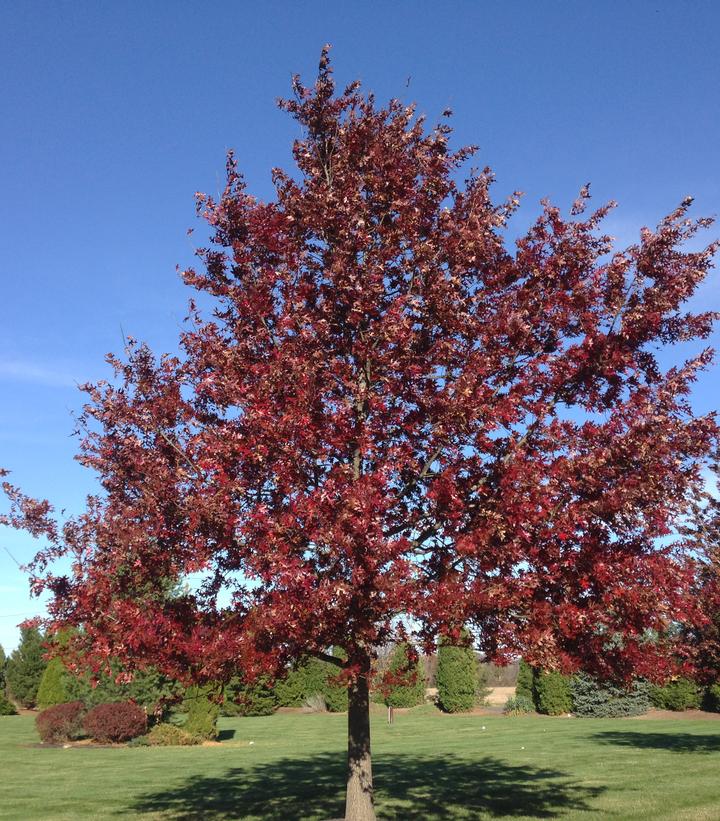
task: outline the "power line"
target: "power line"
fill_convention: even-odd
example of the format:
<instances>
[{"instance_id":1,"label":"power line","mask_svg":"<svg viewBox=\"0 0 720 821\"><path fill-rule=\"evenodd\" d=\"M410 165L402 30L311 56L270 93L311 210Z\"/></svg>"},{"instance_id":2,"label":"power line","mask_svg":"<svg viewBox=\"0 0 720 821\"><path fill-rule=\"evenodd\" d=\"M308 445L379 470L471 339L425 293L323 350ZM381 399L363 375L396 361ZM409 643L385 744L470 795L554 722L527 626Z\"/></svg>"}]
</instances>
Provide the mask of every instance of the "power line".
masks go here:
<instances>
[{"instance_id":1,"label":"power line","mask_svg":"<svg viewBox=\"0 0 720 821\"><path fill-rule=\"evenodd\" d=\"M19 569L23 570L23 566L18 561L9 550L8 548L3 545L2 544L2 548L8 555L12 560L17 565Z\"/></svg>"},{"instance_id":2,"label":"power line","mask_svg":"<svg viewBox=\"0 0 720 821\"><path fill-rule=\"evenodd\" d=\"M0 614L0 618L11 618L27 616L35 617L36 615L40 617L40 614L17 613L16 613L12 614Z\"/></svg>"}]
</instances>

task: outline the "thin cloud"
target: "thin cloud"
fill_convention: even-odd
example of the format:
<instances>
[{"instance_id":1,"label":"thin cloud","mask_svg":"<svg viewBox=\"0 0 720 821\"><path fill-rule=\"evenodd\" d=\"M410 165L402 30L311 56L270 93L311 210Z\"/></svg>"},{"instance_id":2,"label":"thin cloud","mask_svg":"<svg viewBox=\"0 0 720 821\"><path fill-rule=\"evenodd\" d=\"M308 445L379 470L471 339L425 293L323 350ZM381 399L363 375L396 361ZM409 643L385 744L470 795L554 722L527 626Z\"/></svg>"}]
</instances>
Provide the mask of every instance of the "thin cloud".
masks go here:
<instances>
[{"instance_id":1,"label":"thin cloud","mask_svg":"<svg viewBox=\"0 0 720 821\"><path fill-rule=\"evenodd\" d=\"M0 360L0 381L16 381L27 382L48 387L75 387L80 380L72 376L65 370L20 360Z\"/></svg>"}]
</instances>

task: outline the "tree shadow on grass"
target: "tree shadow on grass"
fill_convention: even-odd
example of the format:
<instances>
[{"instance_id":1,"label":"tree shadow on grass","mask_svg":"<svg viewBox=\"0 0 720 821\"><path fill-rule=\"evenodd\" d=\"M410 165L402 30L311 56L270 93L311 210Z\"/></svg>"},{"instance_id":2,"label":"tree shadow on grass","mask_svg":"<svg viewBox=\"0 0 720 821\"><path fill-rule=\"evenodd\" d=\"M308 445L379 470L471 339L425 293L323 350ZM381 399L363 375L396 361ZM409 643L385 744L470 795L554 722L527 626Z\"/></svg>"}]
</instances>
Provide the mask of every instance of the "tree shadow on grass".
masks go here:
<instances>
[{"instance_id":1,"label":"tree shadow on grass","mask_svg":"<svg viewBox=\"0 0 720 821\"><path fill-rule=\"evenodd\" d=\"M707 753L720 752L720 734L715 735L711 734L699 735L687 733L657 733L609 731L595 734L593 738L601 743L644 749L664 750L687 753Z\"/></svg>"},{"instance_id":2,"label":"tree shadow on grass","mask_svg":"<svg viewBox=\"0 0 720 821\"><path fill-rule=\"evenodd\" d=\"M233 739L236 733L235 729L223 729L218 732L217 740L222 742L223 741L227 741Z\"/></svg>"},{"instance_id":3,"label":"tree shadow on grass","mask_svg":"<svg viewBox=\"0 0 720 821\"><path fill-rule=\"evenodd\" d=\"M590 787L571 781L564 772L525 765L513 765L491 757L470 761L451 755L428 757L405 755L379 755L374 760L376 800L380 817L389 821L427 821L459 817L470 819L522 816L553 818L563 811L593 810L589 802L605 790L601 787ZM131 809L136 813L163 813L165 817L180 820L258 817L270 821L315 818L336 818L343 815L345 767L342 754L322 754L302 759L283 759L270 763L230 769L221 778L195 777L176 787L139 797Z\"/></svg>"}]
</instances>

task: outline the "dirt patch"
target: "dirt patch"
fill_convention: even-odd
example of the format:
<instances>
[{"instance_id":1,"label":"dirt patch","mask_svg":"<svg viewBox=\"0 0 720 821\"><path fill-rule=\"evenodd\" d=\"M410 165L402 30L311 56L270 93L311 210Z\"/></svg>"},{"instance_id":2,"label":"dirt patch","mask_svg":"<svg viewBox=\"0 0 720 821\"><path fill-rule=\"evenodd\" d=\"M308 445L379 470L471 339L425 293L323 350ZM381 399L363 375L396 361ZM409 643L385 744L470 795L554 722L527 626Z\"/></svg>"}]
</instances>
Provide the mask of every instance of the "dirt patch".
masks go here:
<instances>
[{"instance_id":1,"label":"dirt patch","mask_svg":"<svg viewBox=\"0 0 720 821\"><path fill-rule=\"evenodd\" d=\"M503 706L509 698L515 695L515 686L504 686L502 687L495 687L491 689L489 694L487 697L487 701L488 705L499 706Z\"/></svg>"},{"instance_id":2,"label":"dirt patch","mask_svg":"<svg viewBox=\"0 0 720 821\"><path fill-rule=\"evenodd\" d=\"M107 744L96 743L88 739L84 739L73 742L57 743L58 744L40 742L34 744L20 745L27 748L42 749L114 749L127 748L127 743Z\"/></svg>"},{"instance_id":3,"label":"dirt patch","mask_svg":"<svg viewBox=\"0 0 720 821\"><path fill-rule=\"evenodd\" d=\"M642 715L630 717L629 718L643 720L651 719L680 720L692 719L699 720L720 720L720 713L708 712L700 710L671 711L667 710L652 709Z\"/></svg>"}]
</instances>

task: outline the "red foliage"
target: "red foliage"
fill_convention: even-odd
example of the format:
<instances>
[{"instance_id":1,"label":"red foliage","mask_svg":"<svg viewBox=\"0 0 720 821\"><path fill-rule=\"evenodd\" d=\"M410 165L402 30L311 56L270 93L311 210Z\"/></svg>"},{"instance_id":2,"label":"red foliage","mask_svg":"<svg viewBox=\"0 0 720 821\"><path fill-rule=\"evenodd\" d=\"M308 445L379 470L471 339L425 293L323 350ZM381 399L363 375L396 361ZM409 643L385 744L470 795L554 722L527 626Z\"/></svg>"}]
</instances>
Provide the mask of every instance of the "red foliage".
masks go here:
<instances>
[{"instance_id":1,"label":"red foliage","mask_svg":"<svg viewBox=\"0 0 720 821\"><path fill-rule=\"evenodd\" d=\"M147 717L145 711L133 702L100 703L90 710L86 715L83 722L83 728L90 737L99 742L108 743L126 741L144 734L147 729Z\"/></svg>"},{"instance_id":2,"label":"red foliage","mask_svg":"<svg viewBox=\"0 0 720 821\"><path fill-rule=\"evenodd\" d=\"M172 675L200 680L229 678L240 664L246 676L282 670L292 659L340 646L347 654L343 672L350 678L369 667L371 648L393 640L403 619L427 648L440 631L456 637L467 624L490 659L503 661L519 652L533 664L605 675L661 675L676 653L671 625L703 619L691 594L695 565L680 542L663 543L701 489L700 466L719 435L714 417L695 415L687 397L698 372L712 362L709 350L665 372L654 352L657 347L706 338L716 316L686 312L685 305L709 271L717 244L691 252L682 246L711 221L689 218L690 198L628 248L616 250L600 226L611 204L586 215L587 187L567 215L548 203L526 234L513 241L505 233L520 196L496 204L491 198L492 173L486 169L460 183L459 169L475 149L450 150L447 123L428 131L411 108L394 100L381 109L353 84L337 97L325 52L314 89L294 83L295 99L280 103L304 131L293 147L295 172L274 171L275 198L265 203L248 194L232 153L227 160L227 186L218 201L201 194L197 206L213 230L211 245L198 251L203 269L183 271L184 281L216 304L210 318L191 305L180 356L155 358L147 347L129 341L126 360L110 357L117 383L89 385L80 462L99 474L104 493L89 500L86 512L58 530L49 507L6 485L14 507L4 521L47 536L50 546L34 561L34 590L53 592L53 623L83 625L75 640L98 666L119 650L130 663L152 663ZM194 592L168 597L167 582L191 574L205 580ZM56 576L47 568L64 554L75 560L70 576Z\"/></svg>"},{"instance_id":3,"label":"red foliage","mask_svg":"<svg viewBox=\"0 0 720 821\"><path fill-rule=\"evenodd\" d=\"M684 625L683 638L680 654L685 663L685 673L703 683L717 683L720 679L720 499L717 495L720 490L720 461L716 461L712 475L715 486L713 490L708 490L694 507L683 532L697 560L697 572L695 598L698 606L704 617L702 621Z\"/></svg>"},{"instance_id":4,"label":"red foliage","mask_svg":"<svg viewBox=\"0 0 720 821\"><path fill-rule=\"evenodd\" d=\"M43 742L54 743L66 742L76 739L82 735L82 723L85 707L81 701L75 701L52 706L37 714L35 722L38 733Z\"/></svg>"}]
</instances>

